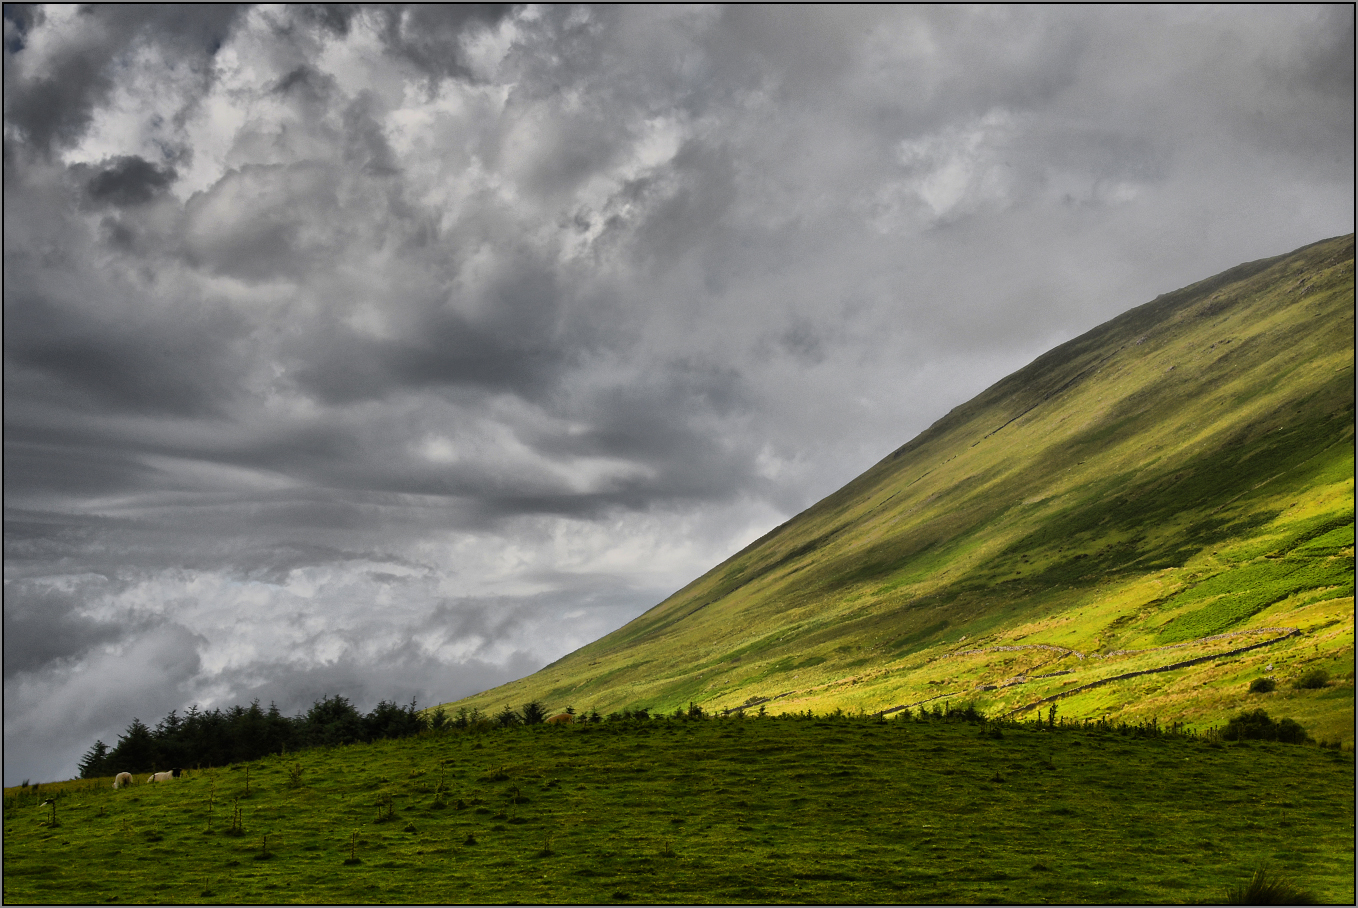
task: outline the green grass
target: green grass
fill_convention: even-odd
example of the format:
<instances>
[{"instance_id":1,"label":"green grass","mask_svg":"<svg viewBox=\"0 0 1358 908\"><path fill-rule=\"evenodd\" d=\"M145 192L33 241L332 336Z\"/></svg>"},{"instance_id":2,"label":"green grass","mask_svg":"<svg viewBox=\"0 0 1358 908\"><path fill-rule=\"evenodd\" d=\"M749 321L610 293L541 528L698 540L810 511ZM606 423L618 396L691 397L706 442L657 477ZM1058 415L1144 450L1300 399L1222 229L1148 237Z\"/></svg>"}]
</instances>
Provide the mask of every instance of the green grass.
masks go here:
<instances>
[{"instance_id":1,"label":"green grass","mask_svg":"<svg viewBox=\"0 0 1358 908\"><path fill-rule=\"evenodd\" d=\"M977 698L988 711L1005 711L1115 673L1145 669L1150 658L1119 656L1120 651L1190 644L1183 660L1224 650L1205 638L1270 627L1296 627L1302 634L1244 656L1197 663L1151 683L1115 683L1065 703L1088 717L1154 715L1207 728L1238 706L1238 672L1296 674L1317 660L1328 664L1341 694L1298 717L1314 733L1335 733L1353 743L1354 298L1353 237L1348 235L1236 268L1133 310L1046 354L963 405L845 487L755 542L626 626L524 679L452 703L491 712L531 700L604 712L643 705L667 712L694 700L710 710L730 709L753 697L770 698L769 710L877 709L945 694ZM987 690L1013 676L1004 647L1039 645L1078 650L1066 677ZM958 663L954 650L980 647L1002 654Z\"/></svg>"},{"instance_id":2,"label":"green grass","mask_svg":"<svg viewBox=\"0 0 1358 908\"><path fill-rule=\"evenodd\" d=\"M1324 902L1352 902L1354 895L1354 753L1271 743L1213 744L1203 737L1140 737L1068 727L998 726L961 723L787 718L674 720L456 733L291 754L251 763L248 798L241 766L196 773L176 783L112 791L110 779L5 791L4 899L8 903L325 903L382 902L723 903L758 902L1168 903L1219 902L1266 864ZM36 802L58 791L57 827ZM238 806L243 835L226 834ZM302 785L290 784L300 762Z\"/></svg>"}]
</instances>

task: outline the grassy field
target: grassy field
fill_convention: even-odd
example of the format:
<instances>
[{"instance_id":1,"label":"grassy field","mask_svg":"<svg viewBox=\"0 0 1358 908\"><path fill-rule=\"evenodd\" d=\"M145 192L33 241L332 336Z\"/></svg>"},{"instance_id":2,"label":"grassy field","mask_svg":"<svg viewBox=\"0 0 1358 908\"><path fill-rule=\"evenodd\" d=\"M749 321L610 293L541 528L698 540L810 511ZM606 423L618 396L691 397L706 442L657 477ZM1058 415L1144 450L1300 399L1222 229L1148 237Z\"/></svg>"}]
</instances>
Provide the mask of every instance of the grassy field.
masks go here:
<instances>
[{"instance_id":1,"label":"grassy field","mask_svg":"<svg viewBox=\"0 0 1358 908\"><path fill-rule=\"evenodd\" d=\"M1266 862L1325 902L1354 902L1354 764L1352 751L1267 743L1215 743L1203 737L1147 737L1075 727L911 719L813 718L658 719L431 734L419 738L303 752L194 774L180 781L114 791L108 778L4 791L4 897L6 903L326 903L433 902L698 903L763 902L1160 903L1217 902Z\"/></svg>"},{"instance_id":2,"label":"grassy field","mask_svg":"<svg viewBox=\"0 0 1358 908\"><path fill-rule=\"evenodd\" d=\"M757 541L624 627L524 679L452 703L492 712L529 701L607 711L644 705L665 712L694 700L713 712L761 702L771 711L877 710L939 698L967 698L991 714L1020 710L1056 695L1065 714L1136 721L1155 716L1204 728L1253 703L1248 683L1265 674L1277 681L1273 701L1317 737L1354 742L1354 242L1351 234L1237 268L1141 306L1048 353L952 412L853 482ZM1319 667L1333 678L1324 691L1297 691L1291 683ZM1242 643L1241 633L1263 647L1236 654ZM1183 662L1189 665L1150 674L1131 674Z\"/></svg>"}]
</instances>

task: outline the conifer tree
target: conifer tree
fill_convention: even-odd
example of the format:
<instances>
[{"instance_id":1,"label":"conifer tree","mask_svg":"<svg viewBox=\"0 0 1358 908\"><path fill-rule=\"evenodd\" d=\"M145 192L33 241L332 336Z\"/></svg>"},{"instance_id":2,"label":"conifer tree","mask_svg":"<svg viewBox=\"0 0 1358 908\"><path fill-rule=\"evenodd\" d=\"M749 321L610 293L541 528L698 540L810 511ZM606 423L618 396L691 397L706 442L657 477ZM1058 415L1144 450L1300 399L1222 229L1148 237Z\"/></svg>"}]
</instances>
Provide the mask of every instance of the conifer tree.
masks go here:
<instances>
[{"instance_id":1,"label":"conifer tree","mask_svg":"<svg viewBox=\"0 0 1358 908\"><path fill-rule=\"evenodd\" d=\"M147 772L158 769L159 752L152 731L135 716L125 735L120 736L119 742L108 757L110 763L120 767L120 771L139 772Z\"/></svg>"},{"instance_id":2,"label":"conifer tree","mask_svg":"<svg viewBox=\"0 0 1358 908\"><path fill-rule=\"evenodd\" d=\"M109 750L106 744L101 740L97 740L94 745L84 756L78 764L81 778L95 778L111 774L107 766L109 754Z\"/></svg>"}]
</instances>

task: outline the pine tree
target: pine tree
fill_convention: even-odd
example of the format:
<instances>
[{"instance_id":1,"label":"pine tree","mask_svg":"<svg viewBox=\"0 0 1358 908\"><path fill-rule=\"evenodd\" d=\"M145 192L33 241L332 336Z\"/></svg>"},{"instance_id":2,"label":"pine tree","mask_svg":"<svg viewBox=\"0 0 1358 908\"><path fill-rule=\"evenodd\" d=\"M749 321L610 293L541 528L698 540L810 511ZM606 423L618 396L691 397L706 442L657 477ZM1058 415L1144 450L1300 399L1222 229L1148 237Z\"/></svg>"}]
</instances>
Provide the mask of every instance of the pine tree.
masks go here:
<instances>
[{"instance_id":1,"label":"pine tree","mask_svg":"<svg viewBox=\"0 0 1358 908\"><path fill-rule=\"evenodd\" d=\"M109 749L102 740L97 740L95 744L84 756L78 764L81 778L96 778L111 774L108 768Z\"/></svg>"},{"instance_id":2,"label":"pine tree","mask_svg":"<svg viewBox=\"0 0 1358 908\"><path fill-rule=\"evenodd\" d=\"M119 742L108 757L109 763L119 766L122 770L139 773L151 771L162 767L157 766L159 754L152 731L137 718L134 718L125 735L120 736Z\"/></svg>"}]
</instances>

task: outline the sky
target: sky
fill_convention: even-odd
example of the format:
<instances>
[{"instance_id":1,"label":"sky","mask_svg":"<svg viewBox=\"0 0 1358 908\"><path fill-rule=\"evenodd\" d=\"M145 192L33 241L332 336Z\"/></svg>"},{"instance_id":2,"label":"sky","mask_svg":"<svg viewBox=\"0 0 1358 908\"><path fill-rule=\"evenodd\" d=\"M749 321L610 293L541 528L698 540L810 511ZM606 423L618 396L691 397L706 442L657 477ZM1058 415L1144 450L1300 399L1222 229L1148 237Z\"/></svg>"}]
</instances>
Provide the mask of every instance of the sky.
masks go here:
<instances>
[{"instance_id":1,"label":"sky","mask_svg":"<svg viewBox=\"0 0 1358 908\"><path fill-rule=\"evenodd\" d=\"M4 7L4 784L68 777L97 737L112 746L134 717L152 725L172 710L274 702L288 715L334 693L367 710L383 699L434 705L520 677L615 629L877 462L958 405L1047 350L1138 304L1226 268L1354 230L1354 13L1352 5L1165 7L308 7Z\"/></svg>"}]
</instances>

